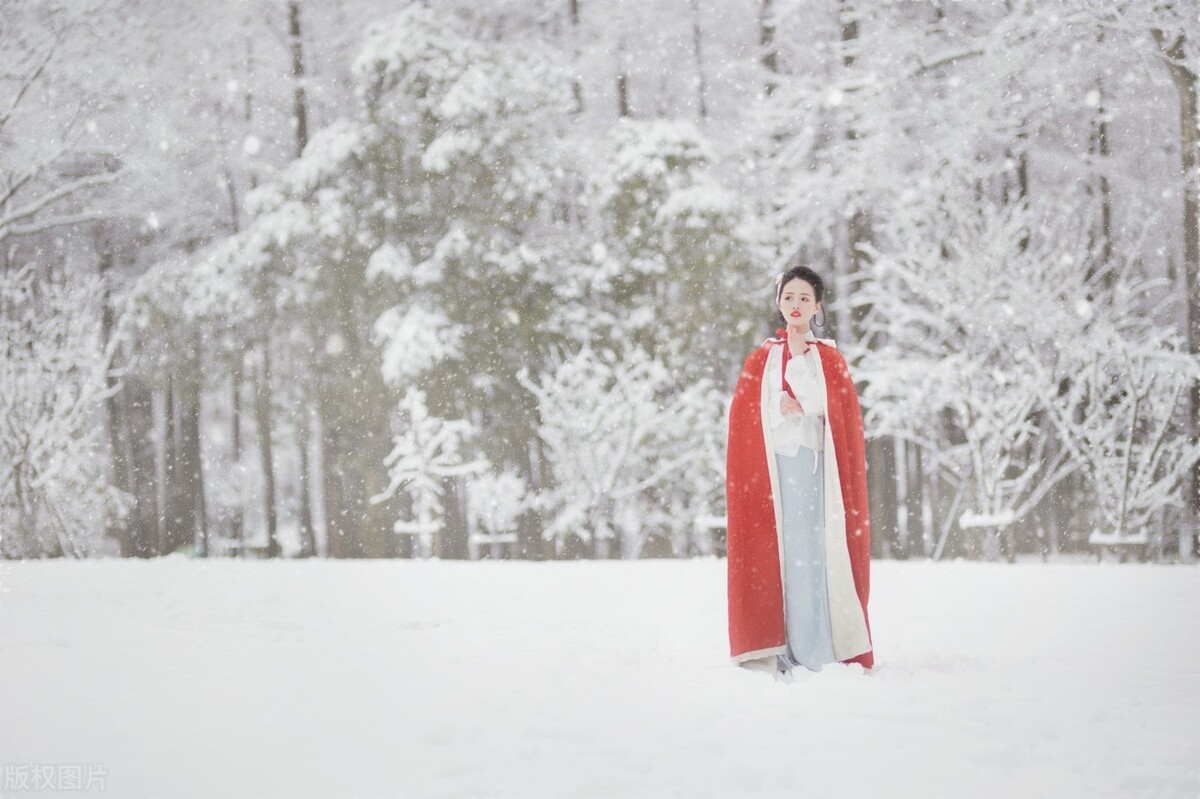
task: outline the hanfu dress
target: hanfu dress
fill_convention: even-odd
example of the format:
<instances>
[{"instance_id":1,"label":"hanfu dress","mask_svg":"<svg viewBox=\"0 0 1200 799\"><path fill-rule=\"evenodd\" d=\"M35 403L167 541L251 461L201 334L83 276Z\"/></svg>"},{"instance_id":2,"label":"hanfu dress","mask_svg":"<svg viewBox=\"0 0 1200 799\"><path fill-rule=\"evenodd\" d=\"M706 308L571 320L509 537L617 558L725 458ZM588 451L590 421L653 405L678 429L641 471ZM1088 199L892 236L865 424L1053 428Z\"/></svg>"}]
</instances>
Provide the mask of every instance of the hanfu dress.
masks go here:
<instances>
[{"instance_id":1,"label":"hanfu dress","mask_svg":"<svg viewBox=\"0 0 1200 799\"><path fill-rule=\"evenodd\" d=\"M814 671L835 661L826 578L824 535L824 393L819 376L820 366L815 346L809 344L804 352L793 353L785 343L781 359L783 368L774 375L767 415L774 434L774 457L777 465L782 513L782 563L787 651L779 656L781 669L787 670L800 665ZM783 414L780 408L783 397L796 398L803 410L803 415ZM809 330L805 340L815 342L816 336Z\"/></svg>"},{"instance_id":2,"label":"hanfu dress","mask_svg":"<svg viewBox=\"0 0 1200 799\"><path fill-rule=\"evenodd\" d=\"M862 415L850 369L833 341L807 333L805 352L791 352L783 329L747 357L730 405L726 476L728 600L731 659L735 664L788 670L799 665L815 671L830 663L856 663L870 670L875 662L868 615L870 531ZM780 405L784 396L795 397L804 413L783 415Z\"/></svg>"}]
</instances>

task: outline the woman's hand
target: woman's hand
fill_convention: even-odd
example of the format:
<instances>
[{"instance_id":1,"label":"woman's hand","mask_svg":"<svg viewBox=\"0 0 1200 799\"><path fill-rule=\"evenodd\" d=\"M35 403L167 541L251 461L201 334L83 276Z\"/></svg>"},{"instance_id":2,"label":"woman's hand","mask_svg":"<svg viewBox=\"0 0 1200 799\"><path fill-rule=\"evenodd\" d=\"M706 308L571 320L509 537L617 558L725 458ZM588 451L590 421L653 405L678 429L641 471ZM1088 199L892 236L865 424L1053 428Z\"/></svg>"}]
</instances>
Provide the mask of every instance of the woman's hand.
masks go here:
<instances>
[{"instance_id":1,"label":"woman's hand","mask_svg":"<svg viewBox=\"0 0 1200 799\"><path fill-rule=\"evenodd\" d=\"M785 394L782 398L780 408L783 415L803 415L804 411L799 401Z\"/></svg>"}]
</instances>

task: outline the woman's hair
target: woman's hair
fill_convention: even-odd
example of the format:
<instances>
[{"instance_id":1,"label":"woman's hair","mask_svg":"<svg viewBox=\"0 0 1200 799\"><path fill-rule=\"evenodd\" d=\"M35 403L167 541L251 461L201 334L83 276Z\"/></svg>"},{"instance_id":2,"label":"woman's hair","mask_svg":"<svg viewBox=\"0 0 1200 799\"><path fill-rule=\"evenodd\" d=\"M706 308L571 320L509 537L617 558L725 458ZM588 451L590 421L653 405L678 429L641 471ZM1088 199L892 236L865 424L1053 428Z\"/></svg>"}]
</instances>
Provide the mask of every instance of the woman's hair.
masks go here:
<instances>
[{"instance_id":1,"label":"woman's hair","mask_svg":"<svg viewBox=\"0 0 1200 799\"><path fill-rule=\"evenodd\" d=\"M784 286L793 280L798 278L807 282L812 286L814 293L814 299L816 303L822 303L824 294L824 283L820 276L808 266L798 265L790 268L781 274L777 280L776 301L777 305L781 297Z\"/></svg>"}]
</instances>

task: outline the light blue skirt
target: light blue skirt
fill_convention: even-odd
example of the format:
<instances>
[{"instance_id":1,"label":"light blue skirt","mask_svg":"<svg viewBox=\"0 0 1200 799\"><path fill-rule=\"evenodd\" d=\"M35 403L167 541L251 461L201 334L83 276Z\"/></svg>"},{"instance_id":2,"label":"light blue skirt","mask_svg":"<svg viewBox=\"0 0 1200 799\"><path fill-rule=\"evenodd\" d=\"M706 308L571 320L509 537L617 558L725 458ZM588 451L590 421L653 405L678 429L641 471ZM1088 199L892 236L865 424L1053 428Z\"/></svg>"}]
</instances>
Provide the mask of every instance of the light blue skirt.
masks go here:
<instances>
[{"instance_id":1,"label":"light blue skirt","mask_svg":"<svg viewBox=\"0 0 1200 799\"><path fill-rule=\"evenodd\" d=\"M825 511L823 490L824 474L824 453L802 445L795 456L776 454L782 503L785 618L787 653L779 656L781 669L788 670L799 665L813 671L836 661L833 646L827 585L824 525Z\"/></svg>"}]
</instances>

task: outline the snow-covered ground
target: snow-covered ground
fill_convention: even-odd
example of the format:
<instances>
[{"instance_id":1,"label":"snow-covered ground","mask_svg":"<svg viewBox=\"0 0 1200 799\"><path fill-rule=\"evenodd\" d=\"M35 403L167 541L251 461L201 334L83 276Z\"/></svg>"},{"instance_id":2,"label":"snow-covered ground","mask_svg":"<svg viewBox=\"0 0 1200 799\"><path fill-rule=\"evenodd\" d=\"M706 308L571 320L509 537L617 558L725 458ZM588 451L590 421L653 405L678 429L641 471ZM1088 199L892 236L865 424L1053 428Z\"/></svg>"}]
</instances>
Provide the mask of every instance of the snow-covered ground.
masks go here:
<instances>
[{"instance_id":1,"label":"snow-covered ground","mask_svg":"<svg viewBox=\"0 0 1200 799\"><path fill-rule=\"evenodd\" d=\"M170 558L152 561L30 562L4 564L0 575L0 765L8 781L3 797L50 794L12 789L32 765L101 764L107 795L125 797L874 797L1200 797L1200 572L1190 566L874 563L872 617L878 663L875 673L838 665L785 682L730 666L727 654L723 560L614 562L202 561Z\"/></svg>"}]
</instances>

